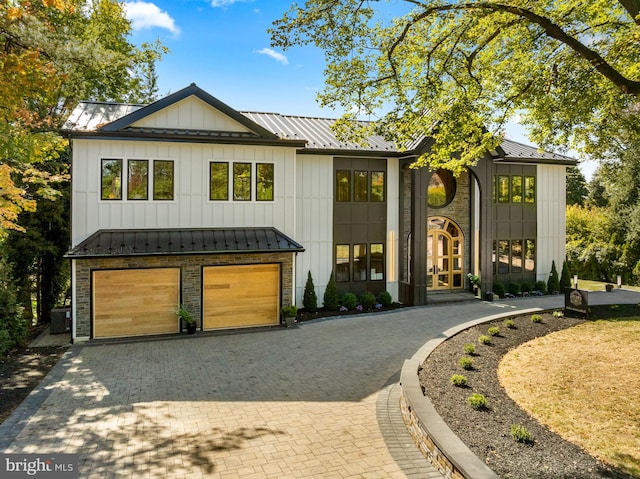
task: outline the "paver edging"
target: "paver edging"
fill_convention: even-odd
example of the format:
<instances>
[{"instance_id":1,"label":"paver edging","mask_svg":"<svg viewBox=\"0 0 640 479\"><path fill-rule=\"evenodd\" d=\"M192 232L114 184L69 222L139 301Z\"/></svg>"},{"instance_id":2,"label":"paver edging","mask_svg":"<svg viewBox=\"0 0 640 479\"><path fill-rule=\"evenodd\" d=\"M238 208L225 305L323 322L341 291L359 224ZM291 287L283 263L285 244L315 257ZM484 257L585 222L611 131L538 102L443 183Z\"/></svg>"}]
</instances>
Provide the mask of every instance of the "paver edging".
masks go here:
<instances>
[{"instance_id":1,"label":"paver edging","mask_svg":"<svg viewBox=\"0 0 640 479\"><path fill-rule=\"evenodd\" d=\"M545 311L539 307L502 313L467 322L443 332L441 337L431 340L421 347L412 357L404 362L400 375L401 395L401 411L403 419L414 441L422 452L446 479L498 479L499 477L464 444L452 431L437 412L431 400L423 394L418 375L419 368L438 345L460 332L473 326L498 319L536 312Z\"/></svg>"}]
</instances>

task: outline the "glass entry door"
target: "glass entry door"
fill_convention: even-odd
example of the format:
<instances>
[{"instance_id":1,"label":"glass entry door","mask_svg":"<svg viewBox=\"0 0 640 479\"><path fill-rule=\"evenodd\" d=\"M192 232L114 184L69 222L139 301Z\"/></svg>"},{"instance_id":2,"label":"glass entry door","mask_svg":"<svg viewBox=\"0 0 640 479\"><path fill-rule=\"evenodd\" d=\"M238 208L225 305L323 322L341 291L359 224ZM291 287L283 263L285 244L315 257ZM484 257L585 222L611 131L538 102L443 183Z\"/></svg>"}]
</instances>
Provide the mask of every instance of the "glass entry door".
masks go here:
<instances>
[{"instance_id":1,"label":"glass entry door","mask_svg":"<svg viewBox=\"0 0 640 479\"><path fill-rule=\"evenodd\" d=\"M451 220L441 217L433 217L428 219L427 250L427 289L432 290L445 290L460 289L464 287L463 276L463 250L464 240L460 228Z\"/></svg>"}]
</instances>

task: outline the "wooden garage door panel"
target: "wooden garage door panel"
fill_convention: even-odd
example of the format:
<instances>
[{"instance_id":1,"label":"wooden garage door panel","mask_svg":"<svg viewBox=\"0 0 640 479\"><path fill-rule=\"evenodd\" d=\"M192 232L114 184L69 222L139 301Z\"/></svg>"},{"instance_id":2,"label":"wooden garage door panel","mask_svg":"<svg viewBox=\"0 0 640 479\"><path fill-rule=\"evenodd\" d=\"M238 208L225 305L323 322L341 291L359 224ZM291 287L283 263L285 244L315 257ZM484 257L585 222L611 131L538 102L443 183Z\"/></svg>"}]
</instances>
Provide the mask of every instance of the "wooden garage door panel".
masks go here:
<instances>
[{"instance_id":1,"label":"wooden garage door panel","mask_svg":"<svg viewBox=\"0 0 640 479\"><path fill-rule=\"evenodd\" d=\"M93 276L93 321L95 338L117 337L172 333L179 332L179 323L176 312L180 296L180 270L176 268L156 268L136 270L112 270L94 271Z\"/></svg>"},{"instance_id":2,"label":"wooden garage door panel","mask_svg":"<svg viewBox=\"0 0 640 479\"><path fill-rule=\"evenodd\" d=\"M279 324L280 270L280 265L276 264L217 266L204 268L203 276L203 320L205 329L229 328Z\"/></svg>"}]
</instances>

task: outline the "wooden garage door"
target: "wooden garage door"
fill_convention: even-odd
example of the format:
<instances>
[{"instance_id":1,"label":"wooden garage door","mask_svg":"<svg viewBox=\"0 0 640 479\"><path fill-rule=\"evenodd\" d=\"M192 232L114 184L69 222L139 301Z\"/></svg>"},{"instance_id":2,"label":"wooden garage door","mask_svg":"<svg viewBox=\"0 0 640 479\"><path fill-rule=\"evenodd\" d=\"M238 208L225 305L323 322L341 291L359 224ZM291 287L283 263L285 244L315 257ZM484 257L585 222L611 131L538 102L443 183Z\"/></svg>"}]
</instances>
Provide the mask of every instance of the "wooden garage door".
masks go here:
<instances>
[{"instance_id":1,"label":"wooden garage door","mask_svg":"<svg viewBox=\"0 0 640 479\"><path fill-rule=\"evenodd\" d=\"M231 328L279 324L280 270L280 264L258 264L256 265L242 265L205 267L203 273L203 319L204 329Z\"/></svg>"},{"instance_id":2,"label":"wooden garage door","mask_svg":"<svg viewBox=\"0 0 640 479\"><path fill-rule=\"evenodd\" d=\"M100 338L147 335L179 332L179 323L176 312L180 299L180 268L154 268L152 269L124 270L109 270L93 271L93 314L94 338Z\"/></svg>"}]
</instances>

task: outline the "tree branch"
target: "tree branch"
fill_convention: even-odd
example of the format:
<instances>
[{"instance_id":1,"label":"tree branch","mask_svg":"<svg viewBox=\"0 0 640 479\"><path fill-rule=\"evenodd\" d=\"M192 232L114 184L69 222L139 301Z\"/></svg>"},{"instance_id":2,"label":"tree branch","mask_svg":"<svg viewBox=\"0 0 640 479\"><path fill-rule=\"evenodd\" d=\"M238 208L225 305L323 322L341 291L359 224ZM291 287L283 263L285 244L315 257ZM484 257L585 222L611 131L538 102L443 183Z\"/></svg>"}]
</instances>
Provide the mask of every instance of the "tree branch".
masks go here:
<instances>
[{"instance_id":1,"label":"tree branch","mask_svg":"<svg viewBox=\"0 0 640 479\"><path fill-rule=\"evenodd\" d=\"M623 7L630 15L636 24L640 26L640 0L618 0Z\"/></svg>"}]
</instances>

